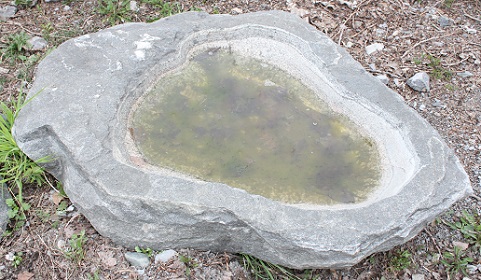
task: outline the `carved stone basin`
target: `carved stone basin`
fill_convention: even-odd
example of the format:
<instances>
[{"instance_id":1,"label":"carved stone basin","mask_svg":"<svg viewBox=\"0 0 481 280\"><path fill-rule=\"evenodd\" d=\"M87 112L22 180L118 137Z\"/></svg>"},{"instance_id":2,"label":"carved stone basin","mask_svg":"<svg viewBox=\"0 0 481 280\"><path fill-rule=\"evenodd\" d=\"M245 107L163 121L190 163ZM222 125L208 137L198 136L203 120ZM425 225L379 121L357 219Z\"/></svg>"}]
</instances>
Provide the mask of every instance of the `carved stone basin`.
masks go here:
<instances>
[{"instance_id":1,"label":"carved stone basin","mask_svg":"<svg viewBox=\"0 0 481 280\"><path fill-rule=\"evenodd\" d=\"M34 160L51 154L56 160L45 167L61 181L70 199L100 233L123 245L149 247L154 249L185 248L246 253L274 263L294 268L344 267L353 265L372 253L389 249L410 239L439 214L459 199L472 192L468 178L458 160L436 131L395 93L369 74L344 50L314 28L295 16L284 12L272 11L233 16L189 12L148 24L138 23L125 24L69 40L55 50L40 63L29 97L39 92L20 113L14 126L14 134L22 150Z\"/></svg>"}]
</instances>

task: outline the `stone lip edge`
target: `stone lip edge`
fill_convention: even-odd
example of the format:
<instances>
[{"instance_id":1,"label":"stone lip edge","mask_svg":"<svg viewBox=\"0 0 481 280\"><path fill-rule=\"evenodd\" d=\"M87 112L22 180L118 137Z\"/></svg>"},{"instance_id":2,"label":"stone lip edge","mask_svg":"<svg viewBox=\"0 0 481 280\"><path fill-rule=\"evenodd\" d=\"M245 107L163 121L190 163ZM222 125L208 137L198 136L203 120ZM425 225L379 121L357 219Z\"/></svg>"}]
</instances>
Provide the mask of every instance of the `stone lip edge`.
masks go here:
<instances>
[{"instance_id":1,"label":"stone lip edge","mask_svg":"<svg viewBox=\"0 0 481 280\"><path fill-rule=\"evenodd\" d=\"M64 174L68 173L81 178L87 176L82 182L85 186L85 190L81 192L75 190L70 185L67 191L70 191L69 195L74 203L78 201L81 209L92 222L101 232L111 236L121 243L132 246L132 242L142 242L142 237L137 234L132 233L133 240L129 240L112 231L107 227L100 225L101 220L106 220L102 217L96 217L96 211L103 211L109 204L116 205L122 205L132 213L136 213L136 208L145 203L151 207L157 208L162 207L149 198L131 194L121 195L112 197L112 193L105 192L100 185L96 182L90 182L88 178L89 172L79 167L74 163L69 161L68 155L58 155L59 161L59 165L52 172L60 178L65 178ZM442 148L434 152L429 149L424 149L432 158L435 155L440 156L446 160L448 168L445 173L451 177L447 178L443 177L433 184L442 186L444 188L435 190L453 195L446 199L433 201L425 207L431 206L434 208L431 212L427 214L420 208L413 214L406 218L404 223L400 227L421 221L428 221L441 212L443 208L450 205L460 198L470 193L469 181L459 162L455 157L452 151L445 150L447 147L436 132L430 131L435 139L441 143ZM358 221L353 220L349 227L343 229L350 231L356 228L357 234L367 235L352 243L352 237L346 236L346 244L338 244L339 248L312 248L307 250L310 251L314 250L320 256L325 256L330 251L341 250L351 248L352 252L349 257L345 257L349 254L339 252L339 255L344 256L343 264L337 263L337 267L349 266L355 263L369 253L384 249L388 249L393 244L398 244L405 241L410 238L419 231L421 226L407 231L400 228L391 229L391 234L379 242L377 249L368 248L368 241L369 235L376 235L376 233L362 232L369 229L363 228ZM28 125L17 125L14 130L19 143L24 148L28 149L29 155L35 158L50 154L53 150L45 146L48 142L41 143L35 140L35 135L43 134L58 143L52 145L63 145L62 141L64 136L60 130L48 124L43 124L39 126L33 121ZM325 244L329 244L330 240L329 236L339 234L324 226L320 225L320 228L325 230L324 236L316 236L312 239L308 235L316 232L309 229L304 229L306 236L295 242L300 242L306 248L310 247L310 240L325 240ZM288 217L299 217L296 213L301 213L299 209L292 209L292 207L280 206L260 198L256 198L253 202L264 203L266 207L270 209L267 214L280 212L280 209L284 209ZM324 211L320 210L318 211L308 211L309 215L313 215L313 220L320 220L323 216L332 214L341 217L346 213L353 212L344 210L336 211L330 210ZM296 26L302 25L298 19L294 19L292 15L288 15L278 12L267 12L269 13L259 14L263 17L284 17L289 19ZM286 255L277 256L272 251L270 256L267 260L289 266L293 265ZM321 266L326 267L330 266L329 261L321 258L316 264L316 260L312 260L313 263L307 263L296 266L300 268L317 267ZM200 201L196 202L194 201L192 205L187 205L186 215L201 205ZM272 234L274 228L267 226L260 230L260 234ZM418 128L429 125L416 114ZM357 63L353 69L355 75L365 75L360 71L360 67ZM48 85L44 79L43 83L35 85L33 89L40 89ZM19 124L25 124L30 121L20 116L19 120ZM282 217L276 217L281 224L290 220ZM337 66L334 64L327 68L332 72L335 72ZM122 225L123 222L119 220L114 220L111 222L117 225ZM139 221L139 228L142 228L145 219ZM379 229L378 233L382 233L389 230L385 228ZM344 55L338 60L341 61L346 58L342 50L339 51ZM176 19L182 19L188 15L179 15ZM153 243L155 240L148 240L143 244ZM54 92L49 89L46 94L50 95ZM390 213L386 213L387 218L393 217ZM382 87L383 92L388 91L385 87ZM146 213L139 213L137 215L146 215ZM261 225L255 225L253 228L259 227ZM144 182L152 184L145 181L139 180L139 182ZM398 96L398 102L402 102ZM269 25L268 20L264 23ZM91 186L100 187L96 189ZM28 130L25 133L22 129ZM404 203L411 203L409 200ZM384 209L387 210L397 210L395 209ZM161 246L167 243L156 245ZM194 16L195 20L200 20ZM96 34L106 34L101 32ZM357 223L360 227L355 227ZM220 248L228 250L230 248ZM249 17L246 14L244 18ZM413 138L417 135L411 135ZM433 144L435 149L437 145ZM34 148L38 148L37 152ZM375 225L377 221L373 221Z\"/></svg>"}]
</instances>

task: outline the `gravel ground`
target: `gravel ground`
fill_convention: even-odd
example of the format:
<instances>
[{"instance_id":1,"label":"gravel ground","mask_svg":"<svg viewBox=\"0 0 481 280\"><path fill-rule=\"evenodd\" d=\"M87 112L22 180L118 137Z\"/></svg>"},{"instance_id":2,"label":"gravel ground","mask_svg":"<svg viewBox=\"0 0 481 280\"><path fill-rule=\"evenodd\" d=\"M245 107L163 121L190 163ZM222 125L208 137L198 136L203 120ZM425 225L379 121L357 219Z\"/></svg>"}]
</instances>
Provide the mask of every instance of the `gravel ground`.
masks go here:
<instances>
[{"instance_id":1,"label":"gravel ground","mask_svg":"<svg viewBox=\"0 0 481 280\"><path fill-rule=\"evenodd\" d=\"M160 7L137 0L138 11L126 11L121 17L136 21L150 21L172 12L198 10L214 13L236 14L273 9L289 11L300 16L343 46L372 74L386 80L387 86L398 92L409 106L413 107L437 129L460 159L469 175L475 194L456 204L409 242L390 251L375 254L350 269L292 271L293 275L302 279L417 279L481 279L481 227L474 230L473 238L466 238L459 229L453 229L450 224L463 221L464 212L472 213L475 220L467 224L480 225L481 200L480 196L481 160L481 1L477 0L363 0L357 1L329 0L323 1L287 0L181 1ZM243 257L221 252L202 252L188 249L178 250L177 255L166 262L154 262L157 252L153 252L149 265L143 269L132 267L124 256L128 249L113 244L110 240L99 235L84 217L66 199L59 196L52 185L56 182L50 177L51 183L39 188L28 188L24 196L32 206L28 213L26 226L0 241L0 279L254 279L258 275L243 267ZM24 32L30 37L38 36L48 40L48 49L24 51L24 60L9 61L4 55L0 61L0 100L6 101L14 99L22 88L28 87L32 81L34 68L39 58L67 39L111 26L112 15L103 15L98 12L99 1L66 0L62 2L40 0L30 6L19 6L14 16L0 22L0 48L7 47L9 34ZM418 72L430 73L430 91L422 93L414 91L406 85L406 80ZM80 251L85 256L82 260L69 253L75 246L70 243L84 230L85 243ZM374 43L383 43L384 49L368 55L365 48ZM280 270L273 270L273 279L288 279ZM0 9L10 4L8 0L0 0ZM456 253L457 258L453 261L445 254ZM448 273L457 269L458 273ZM23 0L16 3L28 3Z\"/></svg>"}]
</instances>

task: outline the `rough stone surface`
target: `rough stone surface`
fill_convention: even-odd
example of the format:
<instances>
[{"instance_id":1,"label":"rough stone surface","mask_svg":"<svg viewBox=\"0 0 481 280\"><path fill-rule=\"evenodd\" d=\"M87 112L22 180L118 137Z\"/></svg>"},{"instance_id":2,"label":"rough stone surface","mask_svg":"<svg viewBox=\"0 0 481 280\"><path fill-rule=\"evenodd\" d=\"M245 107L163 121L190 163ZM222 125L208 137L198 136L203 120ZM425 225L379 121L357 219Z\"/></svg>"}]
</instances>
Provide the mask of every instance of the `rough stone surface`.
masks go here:
<instances>
[{"instance_id":1,"label":"rough stone surface","mask_svg":"<svg viewBox=\"0 0 481 280\"><path fill-rule=\"evenodd\" d=\"M382 83L387 85L389 82L389 78L385 75L377 75L376 78L380 80L379 81L383 82Z\"/></svg>"},{"instance_id":2,"label":"rough stone surface","mask_svg":"<svg viewBox=\"0 0 481 280\"><path fill-rule=\"evenodd\" d=\"M421 72L416 74L407 80L407 85L410 87L414 90L419 92L428 91L430 90L430 78L428 74L424 72Z\"/></svg>"},{"instance_id":3,"label":"rough stone surface","mask_svg":"<svg viewBox=\"0 0 481 280\"><path fill-rule=\"evenodd\" d=\"M411 279L414 280L424 280L425 278L423 274L413 274Z\"/></svg>"},{"instance_id":4,"label":"rough stone surface","mask_svg":"<svg viewBox=\"0 0 481 280\"><path fill-rule=\"evenodd\" d=\"M473 76L473 74L472 73L468 71L466 71L462 72L456 74L462 78L468 78Z\"/></svg>"},{"instance_id":5,"label":"rough stone surface","mask_svg":"<svg viewBox=\"0 0 481 280\"><path fill-rule=\"evenodd\" d=\"M146 255L142 253L136 252L128 252L124 254L126 259L132 266L144 268L148 266L150 263L149 257Z\"/></svg>"},{"instance_id":6,"label":"rough stone surface","mask_svg":"<svg viewBox=\"0 0 481 280\"><path fill-rule=\"evenodd\" d=\"M6 185L4 184L0 184L0 236L4 231L9 221L8 214L9 207L7 205L5 201L6 199L11 198ZM0 180L2 179L0 176Z\"/></svg>"},{"instance_id":7,"label":"rough stone surface","mask_svg":"<svg viewBox=\"0 0 481 280\"><path fill-rule=\"evenodd\" d=\"M17 8L14 6L12 6L8 5L10 6L5 6L1 8L0 9L0 21L2 20L6 20L10 18L14 17L17 11Z\"/></svg>"},{"instance_id":8,"label":"rough stone surface","mask_svg":"<svg viewBox=\"0 0 481 280\"><path fill-rule=\"evenodd\" d=\"M156 250L186 248L247 253L273 263L295 268L344 267L353 265L372 253L389 249L410 239L438 215L459 199L472 192L468 178L458 160L436 131L396 94L367 72L347 52L300 18L285 12L274 11L231 16L190 12L169 17L150 24L132 23L117 26L67 41L41 61L29 97L41 92L19 112L13 132L21 149L34 159L50 155L57 160L44 166L62 182L70 199L100 233L128 247L149 247ZM372 138L382 155L383 177L381 187L366 201L358 204L320 205L292 205L270 200L220 183L207 182L146 164L132 148L128 120L132 105L162 74L183 64L191 54L220 47L229 49L238 55L246 55L276 66L296 77L308 86L334 110L347 116Z\"/></svg>"},{"instance_id":9,"label":"rough stone surface","mask_svg":"<svg viewBox=\"0 0 481 280\"><path fill-rule=\"evenodd\" d=\"M165 263L167 262L177 255L177 253L175 250L169 249L157 254L156 253L155 259L155 263L160 263L158 262Z\"/></svg>"},{"instance_id":10,"label":"rough stone surface","mask_svg":"<svg viewBox=\"0 0 481 280\"><path fill-rule=\"evenodd\" d=\"M453 20L449 18L442 16L441 15L438 19L438 22L441 27L447 27L453 25Z\"/></svg>"},{"instance_id":11,"label":"rough stone surface","mask_svg":"<svg viewBox=\"0 0 481 280\"><path fill-rule=\"evenodd\" d=\"M39 51L44 49L48 46L48 42L43 38L38 36L35 36L30 39L29 39L28 43L30 44L30 50L35 51Z\"/></svg>"},{"instance_id":12,"label":"rough stone surface","mask_svg":"<svg viewBox=\"0 0 481 280\"><path fill-rule=\"evenodd\" d=\"M130 1L129 4L130 10L136 12L138 12L140 8L139 9L138 5L136 1Z\"/></svg>"},{"instance_id":13,"label":"rough stone surface","mask_svg":"<svg viewBox=\"0 0 481 280\"><path fill-rule=\"evenodd\" d=\"M365 50L368 55L370 55L376 52L381 51L384 49L384 45L381 43L375 43L370 45L369 45L365 47Z\"/></svg>"}]
</instances>

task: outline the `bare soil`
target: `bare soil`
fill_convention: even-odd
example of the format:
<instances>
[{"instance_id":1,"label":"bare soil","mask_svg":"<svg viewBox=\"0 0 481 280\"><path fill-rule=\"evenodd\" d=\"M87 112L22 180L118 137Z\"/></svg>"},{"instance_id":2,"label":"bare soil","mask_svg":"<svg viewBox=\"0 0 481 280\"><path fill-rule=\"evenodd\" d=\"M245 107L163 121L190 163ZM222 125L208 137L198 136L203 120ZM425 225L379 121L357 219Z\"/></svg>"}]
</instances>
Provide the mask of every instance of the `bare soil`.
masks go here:
<instances>
[{"instance_id":1,"label":"bare soil","mask_svg":"<svg viewBox=\"0 0 481 280\"><path fill-rule=\"evenodd\" d=\"M373 75L386 75L389 79L387 86L398 92L409 106L415 109L435 127L460 159L469 175L475 194L461 201L431 223L411 241L390 251L375 254L350 269L293 271L301 279L460 279L481 279L480 231L478 244L474 244L449 224L460 220L464 211L481 215L481 127L481 0L362 0L358 1L322 0L231 0L177 1L180 11L198 9L211 13L236 14L275 9L288 11L297 14L341 45ZM27 225L9 237L2 237L0 241L0 279L254 279L256 275L242 267L241 256L220 252L202 252L190 249L178 250L180 256L166 263L151 263L145 270L139 270L129 265L124 256L128 249L115 245L107 238L100 236L87 220L72 207L67 211L58 211L60 206L70 206L68 199L59 197L54 187L48 184L40 188L28 188L24 195L32 207L28 212ZM108 16L99 14L97 8L99 0L67 0L63 2L48 2L40 0L31 7L20 7L14 17L0 22L0 49L6 45L8 35L24 31L31 37L40 36L46 39L51 49L70 38L109 27ZM22 88L27 88L32 81L36 62L11 61L4 59L0 61L0 101L14 100ZM448 273L450 266L442 263L444 253L454 252L455 246L461 247L459 264L464 257L471 257L465 275L460 272L452 274ZM144 22L165 15L156 7L137 1L140 10L127 12L132 21ZM406 85L406 80L421 70L431 75L431 91L422 93L414 91ZM71 247L69 240L84 229L87 240L83 248L85 258L79 261L68 257L66 253ZM370 55L366 54L365 47L373 43L384 43L384 50ZM25 52L26 57L45 55L49 50ZM17 267L13 266L12 256L21 254L22 259ZM0 8L10 4L10 0L0 0ZM457 74L467 71L473 74L464 78ZM448 26L441 26L442 17L448 19ZM278 279L286 279L280 272L272 276ZM400 264L406 264L406 268L399 268Z\"/></svg>"}]
</instances>

